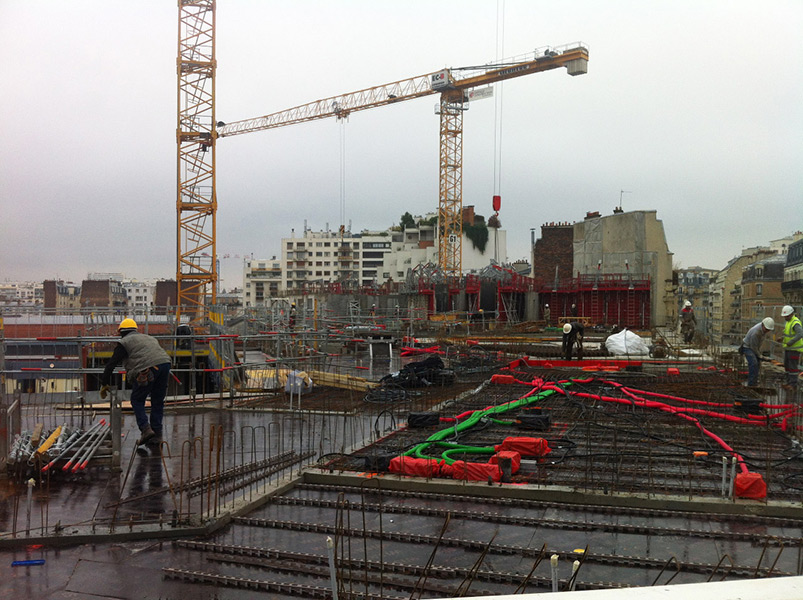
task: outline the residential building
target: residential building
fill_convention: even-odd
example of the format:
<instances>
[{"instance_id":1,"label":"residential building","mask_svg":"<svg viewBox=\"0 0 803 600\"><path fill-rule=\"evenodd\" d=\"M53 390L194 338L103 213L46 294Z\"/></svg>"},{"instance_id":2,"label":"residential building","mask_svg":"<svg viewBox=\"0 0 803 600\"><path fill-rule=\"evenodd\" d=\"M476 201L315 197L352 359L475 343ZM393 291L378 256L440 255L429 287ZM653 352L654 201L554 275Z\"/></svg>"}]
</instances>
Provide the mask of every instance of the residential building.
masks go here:
<instances>
[{"instance_id":1,"label":"residential building","mask_svg":"<svg viewBox=\"0 0 803 600\"><path fill-rule=\"evenodd\" d=\"M267 298L278 296L282 285L282 263L274 256L270 259L245 259L243 265L242 305L246 307L252 307L264 305Z\"/></svg>"},{"instance_id":2,"label":"residential building","mask_svg":"<svg viewBox=\"0 0 803 600\"><path fill-rule=\"evenodd\" d=\"M803 239L791 243L788 247L788 251L784 268L783 281L781 285L781 289L784 299L784 303L794 306L800 311L801 305L803 305Z\"/></svg>"},{"instance_id":3,"label":"residential building","mask_svg":"<svg viewBox=\"0 0 803 600\"><path fill-rule=\"evenodd\" d=\"M281 240L282 257L269 259L245 259L243 269L243 306L248 307L263 305L271 298L283 295L293 295L317 286L340 284L353 288L386 285L404 280L417 264L438 263L437 216L432 213L415 219L416 225L402 230L396 227L381 231L367 231L353 233L344 227L337 231L314 231L305 228L303 236L297 238L294 234ZM484 218L474 215L473 207L465 207L464 216L467 227L462 240L462 267L464 272L482 269L495 259L499 262L506 262L506 232L500 228L487 227L487 238L483 246L472 240L466 232L472 225L479 230L484 226Z\"/></svg>"},{"instance_id":4,"label":"residential building","mask_svg":"<svg viewBox=\"0 0 803 600\"><path fill-rule=\"evenodd\" d=\"M43 283L44 305L45 309L51 309L60 313L64 313L77 312L81 305L81 286L75 284L71 282L66 282L58 280L45 280Z\"/></svg>"},{"instance_id":5,"label":"residential building","mask_svg":"<svg viewBox=\"0 0 803 600\"><path fill-rule=\"evenodd\" d=\"M87 279L82 282L81 289L81 307L126 307L128 304L126 293L121 283L115 280Z\"/></svg>"},{"instance_id":6,"label":"residential building","mask_svg":"<svg viewBox=\"0 0 803 600\"><path fill-rule=\"evenodd\" d=\"M803 239L803 232L798 231L779 239L770 241L769 248L779 254L787 254L789 246L795 242Z\"/></svg>"},{"instance_id":7,"label":"residential building","mask_svg":"<svg viewBox=\"0 0 803 600\"><path fill-rule=\"evenodd\" d=\"M531 240L532 250L532 276L538 284L547 286L551 285L556 288L561 279L566 280L573 276L573 254L574 224L567 222L552 222L541 225L541 237L536 240ZM534 239L534 230L532 230Z\"/></svg>"},{"instance_id":8,"label":"residential building","mask_svg":"<svg viewBox=\"0 0 803 600\"><path fill-rule=\"evenodd\" d=\"M676 300L677 310L681 311L686 301L691 302L697 322L697 329L701 331L707 331L710 314L710 285L713 279L718 273L718 269L709 269L698 266L677 269L677 281Z\"/></svg>"},{"instance_id":9,"label":"residential building","mask_svg":"<svg viewBox=\"0 0 803 600\"><path fill-rule=\"evenodd\" d=\"M156 288L156 284L152 282L133 280L127 280L122 282L122 286L125 291L128 301L128 306L134 308L148 308L154 306Z\"/></svg>"},{"instance_id":10,"label":"residential building","mask_svg":"<svg viewBox=\"0 0 803 600\"><path fill-rule=\"evenodd\" d=\"M6 281L0 283L0 306L24 306L31 307L44 305L44 291L43 284L38 282L28 282Z\"/></svg>"},{"instance_id":11,"label":"residential building","mask_svg":"<svg viewBox=\"0 0 803 600\"><path fill-rule=\"evenodd\" d=\"M160 280L156 282L155 291L155 307L158 312L167 313L171 312L169 307L174 307L177 305L178 291L177 281L173 280Z\"/></svg>"},{"instance_id":12,"label":"residential building","mask_svg":"<svg viewBox=\"0 0 803 600\"><path fill-rule=\"evenodd\" d=\"M402 231L391 231L391 251L383 255L382 280L386 281L390 279L397 281L404 280L415 266L428 263L438 264L437 214L430 213L415 218L417 225L413 227L407 227ZM487 227L487 239L484 245L471 238L470 227L481 228L485 221L481 216L475 215L473 206L468 206L463 210L464 227L461 264L463 273L475 272L487 267L491 261L505 264L508 260L507 255L506 232L503 228Z\"/></svg>"},{"instance_id":13,"label":"residential building","mask_svg":"<svg viewBox=\"0 0 803 600\"><path fill-rule=\"evenodd\" d=\"M750 264L743 268L741 282L740 315L743 321L743 328L768 316L772 316L780 320L780 308L784 305L784 300L781 290L786 260L786 254L775 254Z\"/></svg>"},{"instance_id":14,"label":"residential building","mask_svg":"<svg viewBox=\"0 0 803 600\"><path fill-rule=\"evenodd\" d=\"M117 281L125 281L125 274L118 272L90 272L87 276L86 280L99 281L104 281L108 280Z\"/></svg>"},{"instance_id":15,"label":"residential building","mask_svg":"<svg viewBox=\"0 0 803 600\"><path fill-rule=\"evenodd\" d=\"M709 311L710 319L708 332L711 342L716 345L738 345L743 337L746 330L742 321L742 297L741 286L743 269L753 263L772 256L777 253L768 247L753 247L743 250L741 255L730 260L727 265L713 277L709 289Z\"/></svg>"}]
</instances>

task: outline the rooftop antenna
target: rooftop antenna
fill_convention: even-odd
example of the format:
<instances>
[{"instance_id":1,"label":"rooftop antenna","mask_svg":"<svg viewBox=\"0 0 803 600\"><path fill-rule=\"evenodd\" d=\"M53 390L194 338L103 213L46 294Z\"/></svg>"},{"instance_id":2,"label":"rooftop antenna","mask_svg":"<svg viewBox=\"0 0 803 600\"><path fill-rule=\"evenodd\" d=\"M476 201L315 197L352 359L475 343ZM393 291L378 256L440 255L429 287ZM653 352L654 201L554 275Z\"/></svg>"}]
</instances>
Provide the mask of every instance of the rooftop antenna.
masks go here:
<instances>
[{"instance_id":1,"label":"rooftop antenna","mask_svg":"<svg viewBox=\"0 0 803 600\"><path fill-rule=\"evenodd\" d=\"M620 190L620 200L619 205L617 208L618 210L614 212L623 212L622 203L623 194L626 193L632 193L632 191L622 190Z\"/></svg>"}]
</instances>

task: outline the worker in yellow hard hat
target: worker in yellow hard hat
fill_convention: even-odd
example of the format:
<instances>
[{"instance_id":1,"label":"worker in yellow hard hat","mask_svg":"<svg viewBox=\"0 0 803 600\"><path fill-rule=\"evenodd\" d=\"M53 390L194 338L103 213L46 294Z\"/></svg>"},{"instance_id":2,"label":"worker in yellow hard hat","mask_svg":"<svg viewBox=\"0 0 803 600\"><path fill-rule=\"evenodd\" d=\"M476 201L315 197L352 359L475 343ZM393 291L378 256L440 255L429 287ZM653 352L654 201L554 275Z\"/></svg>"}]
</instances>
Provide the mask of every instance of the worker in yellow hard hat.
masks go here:
<instances>
[{"instance_id":1,"label":"worker in yellow hard hat","mask_svg":"<svg viewBox=\"0 0 803 600\"><path fill-rule=\"evenodd\" d=\"M120 339L102 374L100 396L105 399L114 369L122 363L126 371L127 380L132 386L130 401L140 433L140 437L136 444L158 444L162 440L164 399L166 395L171 365L169 356L161 347L155 338L139 332L137 324L132 318L125 318L118 327ZM151 407L150 416L146 413L145 402L149 395L151 399Z\"/></svg>"}]
</instances>

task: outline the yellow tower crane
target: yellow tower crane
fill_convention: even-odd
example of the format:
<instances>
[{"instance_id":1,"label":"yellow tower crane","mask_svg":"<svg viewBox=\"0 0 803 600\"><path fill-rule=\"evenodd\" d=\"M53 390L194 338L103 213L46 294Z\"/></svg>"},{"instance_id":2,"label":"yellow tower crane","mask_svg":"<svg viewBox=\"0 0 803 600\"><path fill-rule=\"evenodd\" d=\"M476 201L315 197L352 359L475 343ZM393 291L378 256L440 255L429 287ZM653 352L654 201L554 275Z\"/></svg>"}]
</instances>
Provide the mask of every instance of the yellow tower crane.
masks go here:
<instances>
[{"instance_id":1,"label":"yellow tower crane","mask_svg":"<svg viewBox=\"0 0 803 600\"><path fill-rule=\"evenodd\" d=\"M218 273L216 259L216 218L217 204L215 184L215 78L216 66L215 43L215 0L179 0L178 5L178 25L177 88L178 103L176 132L177 146L177 296L177 319L185 311L194 321L205 317L205 307L216 303Z\"/></svg>"},{"instance_id":2,"label":"yellow tower crane","mask_svg":"<svg viewBox=\"0 0 803 600\"><path fill-rule=\"evenodd\" d=\"M524 56L484 66L441 70L424 75L321 100L256 118L225 124L215 121L215 96L216 55L215 48L215 0L178 0L177 111L177 319L186 312L193 321L206 317L206 307L216 303L218 275L216 243L216 216L217 208L215 164L216 142L218 138L285 126L334 116L342 118L353 112L440 93L439 208L439 264L446 275L460 276L462 268L462 121L470 90L524 75L565 67L570 75L587 73L588 48L580 43L538 49Z\"/></svg>"},{"instance_id":3,"label":"yellow tower crane","mask_svg":"<svg viewBox=\"0 0 803 600\"><path fill-rule=\"evenodd\" d=\"M439 265L447 276L460 276L462 269L462 150L463 114L468 106L470 90L513 78L563 67L572 76L587 73L588 49L584 44L576 43L560 47L544 47L526 55L479 67L467 67L443 70L354 92L331 97L255 118L228 123L216 128L216 136L220 138L269 129L330 117L342 118L354 112L439 93L440 135L439 158L439 210L438 215Z\"/></svg>"}]
</instances>

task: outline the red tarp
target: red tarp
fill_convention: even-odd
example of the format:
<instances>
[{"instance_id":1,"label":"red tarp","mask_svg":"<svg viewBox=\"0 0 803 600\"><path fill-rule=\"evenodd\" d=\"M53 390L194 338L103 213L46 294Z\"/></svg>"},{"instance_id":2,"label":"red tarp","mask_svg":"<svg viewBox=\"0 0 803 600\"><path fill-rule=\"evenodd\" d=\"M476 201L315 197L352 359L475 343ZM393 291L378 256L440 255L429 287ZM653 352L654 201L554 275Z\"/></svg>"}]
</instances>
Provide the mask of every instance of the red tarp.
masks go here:
<instances>
[{"instance_id":1,"label":"red tarp","mask_svg":"<svg viewBox=\"0 0 803 600\"><path fill-rule=\"evenodd\" d=\"M458 480L481 481L486 481L491 480L498 483L501 479L502 473L500 468L497 464L481 463L476 463L461 461L455 461L452 465L444 467L444 475L451 474L452 478Z\"/></svg>"},{"instance_id":2,"label":"red tarp","mask_svg":"<svg viewBox=\"0 0 803 600\"><path fill-rule=\"evenodd\" d=\"M737 474L734 485L734 492L735 496L742 498L761 499L766 498L767 492L766 484L759 473L746 472Z\"/></svg>"},{"instance_id":3,"label":"red tarp","mask_svg":"<svg viewBox=\"0 0 803 600\"><path fill-rule=\"evenodd\" d=\"M541 457L546 455L551 452L547 442L544 438L521 437L508 437L499 445L494 446L497 452L506 451L518 452L521 456L534 456Z\"/></svg>"},{"instance_id":4,"label":"red tarp","mask_svg":"<svg viewBox=\"0 0 803 600\"><path fill-rule=\"evenodd\" d=\"M423 477L436 477L440 475L440 464L437 460L404 456L398 456L391 459L388 470L392 473Z\"/></svg>"},{"instance_id":5,"label":"red tarp","mask_svg":"<svg viewBox=\"0 0 803 600\"><path fill-rule=\"evenodd\" d=\"M521 457L520 453L516 452L506 451L502 451L495 454L491 456L488 462L491 464L499 464L499 458L510 458L512 467L511 470L511 474L515 474L520 468Z\"/></svg>"}]
</instances>

